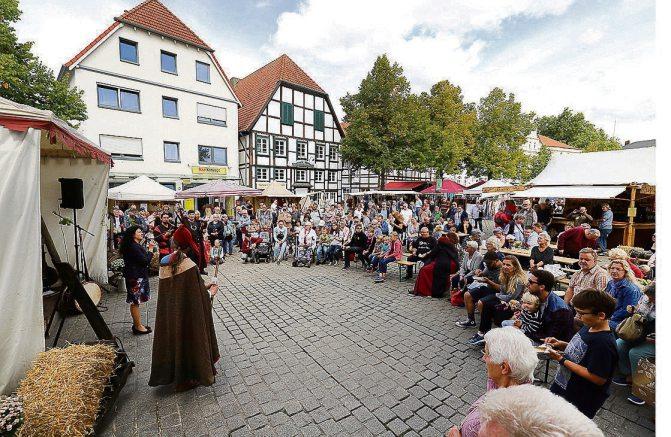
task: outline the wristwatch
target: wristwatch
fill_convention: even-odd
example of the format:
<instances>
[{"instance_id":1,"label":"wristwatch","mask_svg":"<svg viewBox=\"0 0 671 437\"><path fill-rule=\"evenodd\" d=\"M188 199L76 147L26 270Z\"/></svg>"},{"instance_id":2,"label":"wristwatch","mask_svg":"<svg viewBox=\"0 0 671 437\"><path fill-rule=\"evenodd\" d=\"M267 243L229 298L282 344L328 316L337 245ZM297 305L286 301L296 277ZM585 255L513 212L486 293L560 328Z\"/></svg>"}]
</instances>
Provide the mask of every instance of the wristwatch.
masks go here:
<instances>
[{"instance_id":1,"label":"wristwatch","mask_svg":"<svg viewBox=\"0 0 671 437\"><path fill-rule=\"evenodd\" d=\"M565 361L566 363L566 358L562 356L558 361L559 365L564 365Z\"/></svg>"}]
</instances>

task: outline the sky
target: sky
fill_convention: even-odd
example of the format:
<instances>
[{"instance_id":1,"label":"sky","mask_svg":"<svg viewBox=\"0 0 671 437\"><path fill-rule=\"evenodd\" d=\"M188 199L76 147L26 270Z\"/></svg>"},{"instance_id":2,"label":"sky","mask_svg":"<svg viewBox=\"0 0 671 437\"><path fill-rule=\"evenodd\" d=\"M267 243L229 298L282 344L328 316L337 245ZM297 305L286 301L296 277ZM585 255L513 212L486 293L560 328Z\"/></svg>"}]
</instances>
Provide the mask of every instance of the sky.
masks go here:
<instances>
[{"instance_id":1,"label":"sky","mask_svg":"<svg viewBox=\"0 0 671 437\"><path fill-rule=\"evenodd\" d=\"M466 101L476 102L496 86L514 94L526 110L541 115L557 115L565 106L584 113L588 119L623 142L655 138L655 0L415 0L410 2L397 0L203 0L196 2L181 0L163 0L165 4L213 48L229 77L243 77L285 52L327 91L341 118L339 99L347 93L355 93L378 55L385 53L402 66L414 92L428 91L435 82L446 79L461 87ZM22 20L15 26L20 39L35 41L34 52L56 71L124 11L140 1L40 0L21 0Z\"/></svg>"}]
</instances>

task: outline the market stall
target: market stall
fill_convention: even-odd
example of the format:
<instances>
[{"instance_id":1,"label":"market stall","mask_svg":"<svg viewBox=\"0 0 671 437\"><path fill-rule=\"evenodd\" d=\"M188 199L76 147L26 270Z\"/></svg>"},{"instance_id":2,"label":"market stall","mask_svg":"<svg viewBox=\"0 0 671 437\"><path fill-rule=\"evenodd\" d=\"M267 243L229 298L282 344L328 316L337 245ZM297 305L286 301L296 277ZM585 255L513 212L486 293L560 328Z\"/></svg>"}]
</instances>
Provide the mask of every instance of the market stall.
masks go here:
<instances>
[{"instance_id":1,"label":"market stall","mask_svg":"<svg viewBox=\"0 0 671 437\"><path fill-rule=\"evenodd\" d=\"M128 182L108 190L108 199L117 202L175 202L175 191L162 185L144 174Z\"/></svg>"},{"instance_id":2,"label":"market stall","mask_svg":"<svg viewBox=\"0 0 671 437\"><path fill-rule=\"evenodd\" d=\"M237 197L253 197L262 195L262 190L256 189L240 185L230 181L222 180L217 180L181 191L175 192L175 199L182 199L207 198L216 198L222 203L222 199L228 197L232 198ZM233 214L232 208L226 212Z\"/></svg>"},{"instance_id":3,"label":"market stall","mask_svg":"<svg viewBox=\"0 0 671 437\"><path fill-rule=\"evenodd\" d=\"M567 216L575 209L584 205L595 220L591 225L598 226L596 220L601 217L601 205L608 202L614 214L613 231L608 240L614 245L621 244L628 246L649 247L655 228L655 147L646 148L574 154L566 154L553 156L547 166L538 176L528 183L526 188L517 190L512 196L519 198L542 198L565 199L561 216L554 217L552 223L561 228L572 220Z\"/></svg>"},{"instance_id":4,"label":"market stall","mask_svg":"<svg viewBox=\"0 0 671 437\"><path fill-rule=\"evenodd\" d=\"M45 348L42 290L41 218L52 236L55 249L63 260L74 264L74 239L72 226L60 226L58 217L51 213L56 212L66 217L72 217L72 210L60 210L60 189L59 178L77 178L83 181L84 208L77 212L78 224L92 235L83 234L83 250L91 277L103 281L107 278L105 241L107 189L111 157L74 129L48 111L41 110L0 98L0 173L2 177L0 193L0 208L5 222L11 225L3 240L3 249L0 254L0 321L0 394L12 391L38 353Z\"/></svg>"}]
</instances>

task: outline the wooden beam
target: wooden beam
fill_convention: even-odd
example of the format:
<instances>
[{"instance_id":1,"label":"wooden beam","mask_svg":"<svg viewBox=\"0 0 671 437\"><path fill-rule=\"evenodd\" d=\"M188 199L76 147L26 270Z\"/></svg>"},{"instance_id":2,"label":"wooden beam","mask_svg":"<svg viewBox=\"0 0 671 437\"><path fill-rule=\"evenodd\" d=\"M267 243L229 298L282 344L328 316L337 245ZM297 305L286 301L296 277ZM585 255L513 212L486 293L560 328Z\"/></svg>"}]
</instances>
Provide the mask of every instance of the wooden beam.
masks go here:
<instances>
[{"instance_id":1,"label":"wooden beam","mask_svg":"<svg viewBox=\"0 0 671 437\"><path fill-rule=\"evenodd\" d=\"M634 243L635 235L634 220L636 213L636 196L637 186L632 186L629 186L631 190L630 195L630 200L628 212L628 221L627 226L625 230L623 243L626 246L634 247Z\"/></svg>"}]
</instances>

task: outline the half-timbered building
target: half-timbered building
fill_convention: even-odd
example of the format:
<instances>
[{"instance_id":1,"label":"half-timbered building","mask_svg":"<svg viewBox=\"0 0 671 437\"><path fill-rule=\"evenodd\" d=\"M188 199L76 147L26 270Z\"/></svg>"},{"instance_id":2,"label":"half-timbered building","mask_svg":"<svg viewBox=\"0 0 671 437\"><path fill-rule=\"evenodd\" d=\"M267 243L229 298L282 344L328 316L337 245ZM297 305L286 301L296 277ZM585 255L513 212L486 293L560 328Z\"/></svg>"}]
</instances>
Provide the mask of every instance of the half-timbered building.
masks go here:
<instances>
[{"instance_id":1,"label":"half-timbered building","mask_svg":"<svg viewBox=\"0 0 671 437\"><path fill-rule=\"evenodd\" d=\"M284 182L287 188L297 194L319 192L322 199L342 200L342 162L339 149L343 132L327 93L287 55L283 55L236 82L234 88L243 105L239 112L239 171L243 185L264 189L273 180Z\"/></svg>"}]
</instances>

